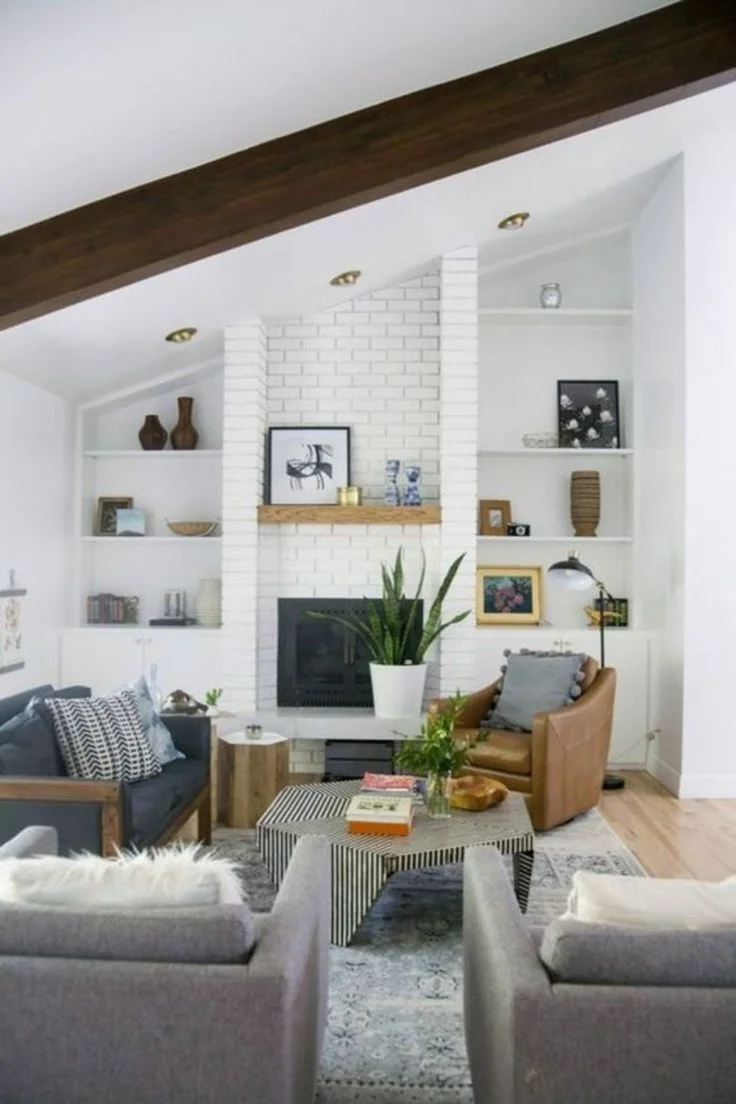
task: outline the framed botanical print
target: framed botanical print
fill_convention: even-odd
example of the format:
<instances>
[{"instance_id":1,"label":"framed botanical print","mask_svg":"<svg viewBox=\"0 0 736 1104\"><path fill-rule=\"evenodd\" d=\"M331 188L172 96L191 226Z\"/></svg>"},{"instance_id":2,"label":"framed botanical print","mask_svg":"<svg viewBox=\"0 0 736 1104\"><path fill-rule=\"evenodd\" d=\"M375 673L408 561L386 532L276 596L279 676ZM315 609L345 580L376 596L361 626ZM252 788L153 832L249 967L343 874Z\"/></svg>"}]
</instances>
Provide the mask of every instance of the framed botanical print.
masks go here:
<instances>
[{"instance_id":1,"label":"framed botanical print","mask_svg":"<svg viewBox=\"0 0 736 1104\"><path fill-rule=\"evenodd\" d=\"M541 607L541 582L542 568L538 566L482 566L477 568L476 599L476 623L481 624L529 625L540 623L542 614Z\"/></svg>"},{"instance_id":2,"label":"framed botanical print","mask_svg":"<svg viewBox=\"0 0 736 1104\"><path fill-rule=\"evenodd\" d=\"M268 432L266 464L265 503L276 505L302 505L335 504L337 500L337 488L350 485L350 428L345 426L274 426Z\"/></svg>"},{"instance_id":3,"label":"framed botanical print","mask_svg":"<svg viewBox=\"0 0 736 1104\"><path fill-rule=\"evenodd\" d=\"M604 448L617 449L622 447L619 417L618 382L601 380L558 380L558 414L559 448Z\"/></svg>"},{"instance_id":4,"label":"framed botanical print","mask_svg":"<svg viewBox=\"0 0 736 1104\"><path fill-rule=\"evenodd\" d=\"M478 531L480 535L491 536L507 536L507 530L511 520L511 509L509 500L479 500L479 518Z\"/></svg>"}]
</instances>

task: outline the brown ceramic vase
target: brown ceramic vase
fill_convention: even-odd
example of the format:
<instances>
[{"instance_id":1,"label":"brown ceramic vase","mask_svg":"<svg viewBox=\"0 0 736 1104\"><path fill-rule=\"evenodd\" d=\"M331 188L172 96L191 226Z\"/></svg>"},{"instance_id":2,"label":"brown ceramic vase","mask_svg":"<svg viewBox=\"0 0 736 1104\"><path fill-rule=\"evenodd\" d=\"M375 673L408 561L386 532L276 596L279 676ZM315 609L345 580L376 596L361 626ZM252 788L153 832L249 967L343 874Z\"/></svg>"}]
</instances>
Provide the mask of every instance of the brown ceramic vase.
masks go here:
<instances>
[{"instance_id":1,"label":"brown ceramic vase","mask_svg":"<svg viewBox=\"0 0 736 1104\"><path fill-rule=\"evenodd\" d=\"M162 450L164 447L168 438L168 434L166 430L160 422L158 416L154 414L145 415L144 423L139 432L138 437L141 447L145 450Z\"/></svg>"},{"instance_id":2,"label":"brown ceramic vase","mask_svg":"<svg viewBox=\"0 0 736 1104\"><path fill-rule=\"evenodd\" d=\"M598 471L581 471L571 472L570 494L571 518L574 529L575 535L581 537L595 537L600 518L600 475Z\"/></svg>"},{"instance_id":3,"label":"brown ceramic vase","mask_svg":"<svg viewBox=\"0 0 736 1104\"><path fill-rule=\"evenodd\" d=\"M192 422L192 415L193 397L178 397L179 418L176 426L171 433L171 447L178 450L192 450L196 448L198 440L198 433Z\"/></svg>"}]
</instances>

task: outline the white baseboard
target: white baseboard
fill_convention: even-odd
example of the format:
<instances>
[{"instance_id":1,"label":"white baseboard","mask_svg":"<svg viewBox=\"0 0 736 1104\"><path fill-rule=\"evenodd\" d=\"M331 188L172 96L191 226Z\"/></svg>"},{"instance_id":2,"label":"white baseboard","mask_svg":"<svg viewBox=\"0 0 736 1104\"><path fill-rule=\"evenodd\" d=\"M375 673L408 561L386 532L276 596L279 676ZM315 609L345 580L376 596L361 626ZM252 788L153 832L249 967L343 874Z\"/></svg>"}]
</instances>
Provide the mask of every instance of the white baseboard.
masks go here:
<instances>
[{"instance_id":1,"label":"white baseboard","mask_svg":"<svg viewBox=\"0 0 736 1104\"><path fill-rule=\"evenodd\" d=\"M681 775L677 795L681 798L698 798L721 799L736 798L736 775Z\"/></svg>"},{"instance_id":2,"label":"white baseboard","mask_svg":"<svg viewBox=\"0 0 736 1104\"><path fill-rule=\"evenodd\" d=\"M653 754L650 754L647 770L670 791L674 796L683 796L679 793L681 782L681 776L679 772Z\"/></svg>"}]
</instances>

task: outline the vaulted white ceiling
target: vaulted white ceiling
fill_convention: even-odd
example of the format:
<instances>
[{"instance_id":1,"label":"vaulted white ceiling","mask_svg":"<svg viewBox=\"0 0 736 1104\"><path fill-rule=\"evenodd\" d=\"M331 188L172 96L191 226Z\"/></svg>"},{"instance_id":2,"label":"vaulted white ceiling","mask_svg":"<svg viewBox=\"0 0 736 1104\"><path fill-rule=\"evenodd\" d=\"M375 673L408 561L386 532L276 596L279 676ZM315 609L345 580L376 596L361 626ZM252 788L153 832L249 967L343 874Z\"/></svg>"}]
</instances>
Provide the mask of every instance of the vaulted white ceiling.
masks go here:
<instances>
[{"instance_id":1,"label":"vaulted white ceiling","mask_svg":"<svg viewBox=\"0 0 736 1104\"><path fill-rule=\"evenodd\" d=\"M0 232L405 92L475 71L664 6L661 0L525 0L370 0L177 0L0 0ZM670 107L356 209L139 283L0 333L0 367L73 399L85 399L171 369L219 355L222 328L256 313L270 317L323 309L341 298L326 282L336 271L357 266L366 274L360 291L383 285L445 251L472 241L482 244L484 264L493 266L600 228L630 222L650 192L659 167L704 130L736 118L736 85ZM495 229L499 217L521 207L534 215L521 235L503 235ZM163 333L182 325L197 325L201 336L187 347L165 346Z\"/></svg>"}]
</instances>

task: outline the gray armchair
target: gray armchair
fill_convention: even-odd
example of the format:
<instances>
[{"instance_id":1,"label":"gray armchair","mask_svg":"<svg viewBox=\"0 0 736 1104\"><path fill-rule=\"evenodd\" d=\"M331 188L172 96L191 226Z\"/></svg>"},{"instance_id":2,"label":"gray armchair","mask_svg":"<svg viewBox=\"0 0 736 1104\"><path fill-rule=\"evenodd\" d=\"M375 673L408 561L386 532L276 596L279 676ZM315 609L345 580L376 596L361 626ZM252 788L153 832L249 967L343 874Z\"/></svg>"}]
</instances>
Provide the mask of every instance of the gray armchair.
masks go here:
<instances>
[{"instance_id":1,"label":"gray armchair","mask_svg":"<svg viewBox=\"0 0 736 1104\"><path fill-rule=\"evenodd\" d=\"M0 1038L10 1042L0 1048L0 1098L4 1101L52 1101L56 1104L98 1104L102 1098L124 1104L312 1104L326 1021L330 906L330 856L324 840L300 839L271 913L256 917L256 945L249 957L245 954L243 910L237 905L124 912L0 907Z\"/></svg>"},{"instance_id":2,"label":"gray armchair","mask_svg":"<svg viewBox=\"0 0 736 1104\"><path fill-rule=\"evenodd\" d=\"M499 854L492 848L469 848L464 860L464 1021L474 1094L477 1104L711 1104L726 1104L734 1099L736 1082L736 932L732 931L646 931L556 920L543 933L529 928L520 911Z\"/></svg>"}]
</instances>

